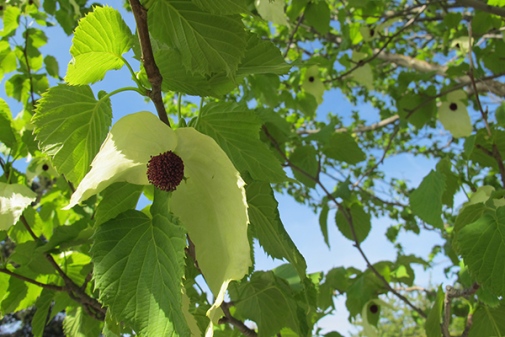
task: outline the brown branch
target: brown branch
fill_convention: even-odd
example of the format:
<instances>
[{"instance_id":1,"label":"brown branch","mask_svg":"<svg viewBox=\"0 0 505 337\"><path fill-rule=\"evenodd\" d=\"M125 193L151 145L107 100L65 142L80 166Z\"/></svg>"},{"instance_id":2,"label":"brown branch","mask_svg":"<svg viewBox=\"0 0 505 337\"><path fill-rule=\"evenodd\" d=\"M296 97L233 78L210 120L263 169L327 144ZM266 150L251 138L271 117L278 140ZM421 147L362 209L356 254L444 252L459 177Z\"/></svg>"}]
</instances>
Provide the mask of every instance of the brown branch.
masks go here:
<instances>
[{"instance_id":1,"label":"brown branch","mask_svg":"<svg viewBox=\"0 0 505 337\"><path fill-rule=\"evenodd\" d=\"M342 211L349 225L353 237L354 245L357 249L364 260L368 268L373 272L389 291L390 291L401 300L418 313L421 317L425 318L428 316L422 310L410 302L409 299L402 295L392 287L389 283L371 263L363 250L357 237L353 220L347 209L340 204L333 195L317 177L314 177L296 165L291 162L272 135L268 131L267 127L263 127L262 129L266 136L270 141L276 150L282 157L285 162L293 169L299 172L316 183L323 191L327 198L335 204L338 210Z\"/></svg>"},{"instance_id":2,"label":"brown branch","mask_svg":"<svg viewBox=\"0 0 505 337\"><path fill-rule=\"evenodd\" d=\"M394 115L392 116L387 118L376 123L372 124L368 126L363 126L357 127L354 129L350 131L349 128L344 127L336 129L335 128L335 132L340 133L347 132L358 133L362 133L370 131L374 131L384 127L395 122L395 121L399 119L399 115ZM311 130L302 130L297 133L299 134L314 134L320 131L320 129L313 129Z\"/></svg>"},{"instance_id":3,"label":"brown branch","mask_svg":"<svg viewBox=\"0 0 505 337\"><path fill-rule=\"evenodd\" d=\"M256 337L258 336L256 332L248 327L241 321L232 316L229 310L230 305L232 304L225 302L223 302L221 306L221 310L222 309L225 316L219 320L219 323L222 324L228 323L231 324L237 328L244 336L249 337Z\"/></svg>"},{"instance_id":4,"label":"brown branch","mask_svg":"<svg viewBox=\"0 0 505 337\"><path fill-rule=\"evenodd\" d=\"M465 7L470 7L481 11L500 16L505 17L505 8L498 7L489 5L482 1L474 0L456 0L456 4L458 4Z\"/></svg>"},{"instance_id":5,"label":"brown branch","mask_svg":"<svg viewBox=\"0 0 505 337\"><path fill-rule=\"evenodd\" d=\"M59 292L66 291L66 289L65 288L54 284L50 284L42 283L32 279L16 273L9 270L5 268L0 268L0 272L11 276L19 279L28 283L30 283L43 288L56 291L61 291Z\"/></svg>"},{"instance_id":6,"label":"brown branch","mask_svg":"<svg viewBox=\"0 0 505 337\"><path fill-rule=\"evenodd\" d=\"M446 286L446 292L444 300L444 313L442 322L441 326L443 337L451 337L449 330L449 327L451 315L451 303L452 299L460 297L467 297L475 294L480 287L479 283L474 283L471 288L463 289L456 289L451 286ZM472 322L472 318L469 314L470 323L467 318L467 325L469 324L471 326ZM467 326L466 325L465 330L467 330ZM468 326L468 330L471 328Z\"/></svg>"},{"instance_id":7,"label":"brown branch","mask_svg":"<svg viewBox=\"0 0 505 337\"><path fill-rule=\"evenodd\" d=\"M376 51L374 51L374 54L370 57L359 62L352 68L339 75L338 77L323 81L326 83L341 79L350 74L363 65L372 61L380 55L387 47L393 40L399 36L410 26L411 26L427 7L427 5L423 5L420 11L416 15L416 16L412 18L400 29L395 33L389 37L388 37L383 46Z\"/></svg>"},{"instance_id":8,"label":"brown branch","mask_svg":"<svg viewBox=\"0 0 505 337\"><path fill-rule=\"evenodd\" d=\"M469 68L469 74L468 74L475 92L476 92L475 98L480 112L485 125L488 136L492 139L492 133L487 118L488 114L484 110L481 103L476 84L474 74L474 66L472 54L472 46L471 42L472 38L472 28L470 23L468 26L470 43L469 44L470 48L468 54L470 67ZM505 168L501 154L495 141L493 141L492 146L492 150L493 158L496 160L500 174L502 182L502 186L505 187Z\"/></svg>"},{"instance_id":9,"label":"brown branch","mask_svg":"<svg viewBox=\"0 0 505 337\"><path fill-rule=\"evenodd\" d=\"M284 53L283 57L286 58L289 51L295 35L304 19L305 13L303 12L298 19L296 24L294 28L289 37L285 52Z\"/></svg>"},{"instance_id":10,"label":"brown branch","mask_svg":"<svg viewBox=\"0 0 505 337\"><path fill-rule=\"evenodd\" d=\"M147 11L141 4L139 0L129 0L136 23L141 49L142 56L141 56L148 79L152 87L147 93L153 102L156 108L159 117L166 125L170 126L166 110L163 101L161 92L162 76L156 64L153 53L148 27L148 16Z\"/></svg>"},{"instance_id":11,"label":"brown branch","mask_svg":"<svg viewBox=\"0 0 505 337\"><path fill-rule=\"evenodd\" d=\"M28 52L29 31L27 27L26 18L25 19L25 43L23 49L23 53L26 64L28 77L30 86L30 94L32 106L33 110L35 107L34 86L33 81L33 77L31 72L31 68L29 63Z\"/></svg>"}]
</instances>

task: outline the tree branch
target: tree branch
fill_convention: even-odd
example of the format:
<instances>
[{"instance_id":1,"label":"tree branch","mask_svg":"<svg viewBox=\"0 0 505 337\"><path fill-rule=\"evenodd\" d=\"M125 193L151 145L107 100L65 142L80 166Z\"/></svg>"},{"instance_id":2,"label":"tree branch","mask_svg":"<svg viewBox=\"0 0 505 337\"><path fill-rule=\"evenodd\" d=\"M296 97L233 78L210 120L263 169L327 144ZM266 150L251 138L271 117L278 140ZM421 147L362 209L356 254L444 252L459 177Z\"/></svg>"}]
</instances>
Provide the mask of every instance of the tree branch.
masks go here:
<instances>
[{"instance_id":1,"label":"tree branch","mask_svg":"<svg viewBox=\"0 0 505 337\"><path fill-rule=\"evenodd\" d=\"M444 300L444 313L442 322L441 326L442 330L443 337L451 337L449 330L449 327L451 315L451 303L452 299L460 297L467 297L475 294L480 287L479 283L474 283L471 288L463 289L456 289L451 286L446 286L446 292ZM470 314L469 316L470 322L467 317L467 326L465 326L465 331L470 329L468 324L472 325L472 318Z\"/></svg>"},{"instance_id":2,"label":"tree branch","mask_svg":"<svg viewBox=\"0 0 505 337\"><path fill-rule=\"evenodd\" d=\"M229 323L236 327L244 336L249 337L257 337L257 333L253 330L248 327L241 321L237 319L232 316L229 310L231 303L223 302L221 306L222 310L225 315L225 317L220 319L219 322L221 324Z\"/></svg>"},{"instance_id":3,"label":"tree branch","mask_svg":"<svg viewBox=\"0 0 505 337\"><path fill-rule=\"evenodd\" d=\"M482 1L474 0L456 0L456 4L466 7L470 7L481 11L496 15L503 17L505 17L505 8L498 7L489 5L486 3Z\"/></svg>"},{"instance_id":4,"label":"tree branch","mask_svg":"<svg viewBox=\"0 0 505 337\"><path fill-rule=\"evenodd\" d=\"M409 299L404 296L394 289L389 283L371 263L362 248L357 237L353 220L346 208L341 205L321 181L316 177L314 177L296 165L291 162L277 142L268 131L267 127L263 127L262 129L268 139L269 139L273 146L287 164L293 169L299 172L316 183L323 191L327 198L335 204L338 210L342 211L349 225L353 237L354 245L358 250L360 254L363 258L367 266L378 278L384 285L386 289L390 291L401 300L418 313L421 317L426 318L427 316L422 310L410 302Z\"/></svg>"},{"instance_id":5,"label":"tree branch","mask_svg":"<svg viewBox=\"0 0 505 337\"><path fill-rule=\"evenodd\" d=\"M11 276L19 279L28 283L30 283L43 288L56 291L61 291L59 292L66 291L66 289L65 288L57 285L51 284L42 283L32 279L16 273L9 270L5 268L0 268L0 272Z\"/></svg>"},{"instance_id":6,"label":"tree branch","mask_svg":"<svg viewBox=\"0 0 505 337\"><path fill-rule=\"evenodd\" d=\"M159 117L166 125L170 126L166 110L163 101L161 92L162 76L156 64L153 53L148 27L148 18L147 11L141 4L139 0L129 0L136 23L142 54L141 58L143 62L145 70L152 87L147 93L153 102L156 108Z\"/></svg>"}]
</instances>

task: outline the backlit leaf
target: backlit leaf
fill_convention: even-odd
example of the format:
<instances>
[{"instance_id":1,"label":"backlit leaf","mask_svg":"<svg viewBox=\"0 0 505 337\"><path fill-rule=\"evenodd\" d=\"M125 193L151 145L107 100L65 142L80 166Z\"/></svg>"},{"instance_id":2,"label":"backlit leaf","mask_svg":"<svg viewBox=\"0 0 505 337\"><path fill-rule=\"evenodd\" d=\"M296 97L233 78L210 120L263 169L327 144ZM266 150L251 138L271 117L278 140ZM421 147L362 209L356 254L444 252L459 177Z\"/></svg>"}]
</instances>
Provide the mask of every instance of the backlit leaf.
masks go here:
<instances>
[{"instance_id":1,"label":"backlit leaf","mask_svg":"<svg viewBox=\"0 0 505 337\"><path fill-rule=\"evenodd\" d=\"M131 48L133 36L131 32L118 11L110 7L95 7L94 11L81 20L74 34L70 51L73 58L68 67L65 79L70 85L84 85L96 82L102 79L107 71L120 69L124 64L121 56Z\"/></svg>"},{"instance_id":2,"label":"backlit leaf","mask_svg":"<svg viewBox=\"0 0 505 337\"><path fill-rule=\"evenodd\" d=\"M106 135L112 119L112 112L109 100L96 100L89 86L78 86L58 85L50 89L42 97L38 104L36 112L32 120L35 126L34 132L42 150L53 158L53 164L59 173L65 174L66 178L72 182L77 183L81 180L89 169L89 165L97 153Z\"/></svg>"},{"instance_id":3,"label":"backlit leaf","mask_svg":"<svg viewBox=\"0 0 505 337\"><path fill-rule=\"evenodd\" d=\"M269 21L275 24L287 26L289 25L287 19L287 17L285 13L284 8L286 4L284 0L255 0L254 3L257 10L260 15L264 20Z\"/></svg>"}]
</instances>

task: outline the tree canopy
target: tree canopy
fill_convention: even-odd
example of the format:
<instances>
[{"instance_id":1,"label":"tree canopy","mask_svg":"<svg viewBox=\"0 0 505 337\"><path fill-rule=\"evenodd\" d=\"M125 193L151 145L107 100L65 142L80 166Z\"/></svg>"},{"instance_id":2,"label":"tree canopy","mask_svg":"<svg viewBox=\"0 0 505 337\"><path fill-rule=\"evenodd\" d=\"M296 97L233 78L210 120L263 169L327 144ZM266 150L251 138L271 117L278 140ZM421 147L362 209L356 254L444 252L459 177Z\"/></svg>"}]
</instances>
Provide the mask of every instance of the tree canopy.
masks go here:
<instances>
[{"instance_id":1,"label":"tree canopy","mask_svg":"<svg viewBox=\"0 0 505 337\"><path fill-rule=\"evenodd\" d=\"M405 321L410 332L430 337L505 335L505 189L505 0L457 0L401 1L371 0L127 0L124 10L84 0L9 0L0 5L3 27L0 33L0 72L6 96L0 102L0 316L23 320L21 313L28 313L24 328L35 336L48 336L45 326L62 312L65 336L319 336L338 337L343 332L320 329L319 320L335 314L334 298L345 296L349 319L362 327L363 336L394 335ZM281 220L275 193L283 193L318 213L319 223L310 224L306 231L319 231L330 249L329 225L352 243L367 268L342 266L313 273ZM375 261L362 245L381 216L391 221L384 237L398 252L395 260ZM415 266L432 269L436 256L449 260L445 273L449 284L428 289L417 288ZM387 164L401 165L401 156L433 163L433 169L417 183L389 173ZM432 232L440 237L428 256L406 254L400 233L418 233ZM152 102L153 111L126 111L119 118L111 99L127 92ZM62 30L71 40L69 65L60 64L52 51L61 41L48 39L51 30ZM285 263L271 270L255 269L253 243L257 241L266 254ZM340 95L352 108L319 109L331 95ZM107 75L121 69L131 74L129 83L109 82ZM104 82L113 90L100 90Z\"/></svg>"}]
</instances>

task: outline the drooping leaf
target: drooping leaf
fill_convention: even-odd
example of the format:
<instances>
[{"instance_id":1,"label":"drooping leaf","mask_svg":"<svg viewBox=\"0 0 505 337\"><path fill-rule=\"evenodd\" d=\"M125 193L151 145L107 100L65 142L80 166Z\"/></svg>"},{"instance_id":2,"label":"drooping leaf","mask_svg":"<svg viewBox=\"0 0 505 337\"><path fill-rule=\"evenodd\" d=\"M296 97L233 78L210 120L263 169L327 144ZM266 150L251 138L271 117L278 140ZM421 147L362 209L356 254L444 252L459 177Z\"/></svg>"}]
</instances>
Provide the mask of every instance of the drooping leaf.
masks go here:
<instances>
[{"instance_id":1,"label":"drooping leaf","mask_svg":"<svg viewBox=\"0 0 505 337\"><path fill-rule=\"evenodd\" d=\"M370 214L366 213L361 205L357 204L353 204L350 209L350 214L352 222L353 223L349 223L349 221L342 211L338 210L336 214L336 223L337 227L342 234L348 239L354 241L355 239L360 243L364 241L368 235L371 229L371 219ZM354 230L356 237L354 237L353 232L351 225Z\"/></svg>"},{"instance_id":2,"label":"drooping leaf","mask_svg":"<svg viewBox=\"0 0 505 337\"><path fill-rule=\"evenodd\" d=\"M278 204L274 196L271 186L266 182L259 182L255 181L246 185L246 190L249 216L254 236L258 239L260 244L264 249L266 253L275 258L281 259L285 259L291 263L296 269L300 278L304 280L306 273L306 263L304 258L298 250L286 231L281 221L277 208Z\"/></svg>"},{"instance_id":3,"label":"drooping leaf","mask_svg":"<svg viewBox=\"0 0 505 337\"><path fill-rule=\"evenodd\" d=\"M65 81L71 85L85 85L93 83L103 79L107 71L120 69L124 64L122 57L132 46L133 37L131 32L118 11L110 7L95 7L94 11L81 20L74 34L70 51L73 58L68 67Z\"/></svg>"},{"instance_id":4,"label":"drooping leaf","mask_svg":"<svg viewBox=\"0 0 505 337\"><path fill-rule=\"evenodd\" d=\"M423 178L423 180L416 190L410 194L409 198L412 212L427 223L438 228L442 228L442 198L445 188L445 179L443 174L432 170L428 175Z\"/></svg>"},{"instance_id":5,"label":"drooping leaf","mask_svg":"<svg viewBox=\"0 0 505 337\"><path fill-rule=\"evenodd\" d=\"M35 126L34 132L42 150L52 157L54 167L61 173L65 174L66 178L72 182L77 183L81 180L89 169L89 165L97 153L106 135L112 119L112 112L109 100L96 100L89 86L80 86L74 87L66 85L58 85L50 89L42 97L38 104L36 112L32 120Z\"/></svg>"},{"instance_id":6,"label":"drooping leaf","mask_svg":"<svg viewBox=\"0 0 505 337\"><path fill-rule=\"evenodd\" d=\"M347 294L346 305L350 315L350 317L354 317L361 312L362 308L371 300L377 298L378 295L383 287L383 285L376 275L375 275L370 272L365 272L354 279L347 289L346 294Z\"/></svg>"},{"instance_id":7,"label":"drooping leaf","mask_svg":"<svg viewBox=\"0 0 505 337\"><path fill-rule=\"evenodd\" d=\"M505 306L502 302L499 307L495 308L491 308L484 305L480 305L473 315L473 323L469 333L469 337L492 336L505 336L505 320L502 318L505 317Z\"/></svg>"},{"instance_id":8,"label":"drooping leaf","mask_svg":"<svg viewBox=\"0 0 505 337\"><path fill-rule=\"evenodd\" d=\"M325 242L329 249L328 223L328 219L329 207L327 202L327 198L323 198L322 206L320 215L319 216L319 223L321 231L322 234Z\"/></svg>"},{"instance_id":9,"label":"drooping leaf","mask_svg":"<svg viewBox=\"0 0 505 337\"><path fill-rule=\"evenodd\" d=\"M16 149L17 142L14 129L13 130L13 125L12 114L7 104L4 100L0 98L0 142L3 143L8 147L14 150Z\"/></svg>"},{"instance_id":10,"label":"drooping leaf","mask_svg":"<svg viewBox=\"0 0 505 337\"><path fill-rule=\"evenodd\" d=\"M54 291L46 289L44 289L35 304L36 308L37 308L31 322L33 337L43 337L44 328L45 328L48 315L54 296Z\"/></svg>"},{"instance_id":11,"label":"drooping leaf","mask_svg":"<svg viewBox=\"0 0 505 337\"><path fill-rule=\"evenodd\" d=\"M331 13L327 2L323 1L316 2L311 2L307 4L305 11L305 19L306 23L310 25L316 29L320 34L325 34L329 31L330 27L330 17Z\"/></svg>"},{"instance_id":12,"label":"drooping leaf","mask_svg":"<svg viewBox=\"0 0 505 337\"><path fill-rule=\"evenodd\" d=\"M121 183L115 183L103 191L103 199L96 209L95 218L95 226L102 224L106 221L114 218L121 213L130 209L134 209L143 190L143 185L136 185L123 182Z\"/></svg>"},{"instance_id":13,"label":"drooping leaf","mask_svg":"<svg viewBox=\"0 0 505 337\"><path fill-rule=\"evenodd\" d=\"M83 308L79 306L79 307L68 307L65 314L65 318L63 322L63 329L66 336L79 337L99 336L101 331L101 322L93 318L84 312Z\"/></svg>"},{"instance_id":14,"label":"drooping leaf","mask_svg":"<svg viewBox=\"0 0 505 337\"><path fill-rule=\"evenodd\" d=\"M453 200L455 194L459 188L459 180L458 176L453 173L451 169L451 164L450 160L446 157L439 161L436 167L438 172L442 173L444 175L445 183L445 188L442 197L442 203L450 207L454 206L453 205Z\"/></svg>"},{"instance_id":15,"label":"drooping leaf","mask_svg":"<svg viewBox=\"0 0 505 337\"><path fill-rule=\"evenodd\" d=\"M156 189L154 201L151 207L151 218L139 211L130 210L99 226L95 234L94 243L91 250L94 266L94 275L97 287L100 291L100 300L109 307L114 316L131 324L138 333L148 336L164 336L174 334L186 336L189 332L182 310L182 278L184 274L184 250L186 246L185 231L174 216L170 213L168 205L170 194Z\"/></svg>"},{"instance_id":16,"label":"drooping leaf","mask_svg":"<svg viewBox=\"0 0 505 337\"><path fill-rule=\"evenodd\" d=\"M425 323L425 329L427 337L441 337L442 333L441 328L441 323L442 315L444 300L444 294L443 290L440 285L438 288L435 302L429 313Z\"/></svg>"},{"instance_id":17,"label":"drooping leaf","mask_svg":"<svg viewBox=\"0 0 505 337\"><path fill-rule=\"evenodd\" d=\"M457 239L458 243L458 249L465 261L471 274L475 277L478 282L499 296L505 295L505 286L502 281L505 276L505 265L499 262L505 251L505 207L499 207L494 211L490 210L486 212L478 219L474 222L463 227L458 233Z\"/></svg>"},{"instance_id":18,"label":"drooping leaf","mask_svg":"<svg viewBox=\"0 0 505 337\"><path fill-rule=\"evenodd\" d=\"M473 130L472 124L465 104L466 96L463 91L456 91L447 95L446 101L442 102L438 111L438 117L445 129L451 132L452 136L456 138L470 136Z\"/></svg>"},{"instance_id":19,"label":"drooping leaf","mask_svg":"<svg viewBox=\"0 0 505 337\"><path fill-rule=\"evenodd\" d=\"M244 282L230 286L230 297L236 304L237 313L241 316L252 320L256 322L258 326L258 337L265 337L274 336L284 327L289 327L300 336L305 336L303 324L298 315L298 308L291 289L285 281L277 277L271 272L255 272L251 277L250 282Z\"/></svg>"},{"instance_id":20,"label":"drooping leaf","mask_svg":"<svg viewBox=\"0 0 505 337\"><path fill-rule=\"evenodd\" d=\"M8 184L0 182L0 230L7 230L17 222L21 216L25 208L29 206L36 199L37 195L26 186L18 184Z\"/></svg>"},{"instance_id":21,"label":"drooping leaf","mask_svg":"<svg viewBox=\"0 0 505 337\"><path fill-rule=\"evenodd\" d=\"M316 179L318 179L318 175L319 165L317 158L317 152L315 148L311 145L304 145L296 148L291 155L289 159L293 166L292 167L293 174L295 178L310 188L314 188L316 185Z\"/></svg>"},{"instance_id":22,"label":"drooping leaf","mask_svg":"<svg viewBox=\"0 0 505 337\"><path fill-rule=\"evenodd\" d=\"M270 41L260 39L256 34L249 33L248 38L247 47L245 55L238 67L237 75L255 74L268 73L281 75L287 73L291 66L286 63L278 48Z\"/></svg>"},{"instance_id":23,"label":"drooping leaf","mask_svg":"<svg viewBox=\"0 0 505 337\"><path fill-rule=\"evenodd\" d=\"M349 164L353 165L358 163L366 159L366 155L363 151L358 145L356 141L349 133L345 132L340 132L336 133L333 133L327 145L323 148L323 152L329 157L339 161L347 162Z\"/></svg>"},{"instance_id":24,"label":"drooping leaf","mask_svg":"<svg viewBox=\"0 0 505 337\"><path fill-rule=\"evenodd\" d=\"M239 171L243 172L247 172L256 180L275 182L281 182L285 180L285 174L278 160L268 148L260 141L259 137L260 121L254 113L236 104L230 103L223 103L219 104L211 104L207 105L202 109L197 126L197 130L212 137L228 155Z\"/></svg>"},{"instance_id":25,"label":"drooping leaf","mask_svg":"<svg viewBox=\"0 0 505 337\"><path fill-rule=\"evenodd\" d=\"M156 40L180 51L184 67L189 71L204 74L210 74L225 71L228 76L234 75L244 54L247 42L247 37L240 16L236 15L217 15L202 10L189 0L174 1L160 0L154 0L148 10L149 31Z\"/></svg>"}]
</instances>

